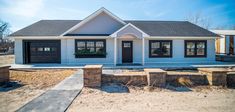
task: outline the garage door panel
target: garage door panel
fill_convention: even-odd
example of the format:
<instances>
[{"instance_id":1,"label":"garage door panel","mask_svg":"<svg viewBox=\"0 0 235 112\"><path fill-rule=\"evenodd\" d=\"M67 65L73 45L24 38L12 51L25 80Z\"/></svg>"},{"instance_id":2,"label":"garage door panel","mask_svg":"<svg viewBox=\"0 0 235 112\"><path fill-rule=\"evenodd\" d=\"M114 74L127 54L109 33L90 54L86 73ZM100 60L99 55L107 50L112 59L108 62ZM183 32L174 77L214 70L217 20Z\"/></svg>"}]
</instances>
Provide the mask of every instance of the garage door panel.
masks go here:
<instances>
[{"instance_id":1,"label":"garage door panel","mask_svg":"<svg viewBox=\"0 0 235 112\"><path fill-rule=\"evenodd\" d=\"M26 41L27 45L26 51L28 51L29 52L25 54L28 59L27 63L60 63L61 54L60 47L60 41L58 40L36 40L32 41Z\"/></svg>"}]
</instances>

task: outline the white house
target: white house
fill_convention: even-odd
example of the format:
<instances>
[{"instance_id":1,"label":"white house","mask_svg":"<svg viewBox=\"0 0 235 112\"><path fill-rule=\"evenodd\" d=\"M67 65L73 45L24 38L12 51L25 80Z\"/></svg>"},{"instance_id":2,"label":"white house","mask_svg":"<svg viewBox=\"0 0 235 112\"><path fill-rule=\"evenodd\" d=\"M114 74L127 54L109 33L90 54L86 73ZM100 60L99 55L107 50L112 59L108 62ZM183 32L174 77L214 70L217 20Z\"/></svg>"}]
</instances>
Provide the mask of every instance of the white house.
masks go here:
<instances>
[{"instance_id":1,"label":"white house","mask_svg":"<svg viewBox=\"0 0 235 112\"><path fill-rule=\"evenodd\" d=\"M202 63L215 61L215 40L218 35L191 23L186 21L153 21L123 20L104 8L101 8L89 16L82 20L42 20L35 23L18 31L17 31L10 35L15 38L15 62L18 64L45 63L77 64L109 64L114 65L127 63L130 64L138 64L167 63Z\"/></svg>"},{"instance_id":2,"label":"white house","mask_svg":"<svg viewBox=\"0 0 235 112\"><path fill-rule=\"evenodd\" d=\"M216 53L220 54L224 54L235 55L235 30L210 30L213 32L219 35L221 35L222 38L220 38L216 39Z\"/></svg>"}]
</instances>

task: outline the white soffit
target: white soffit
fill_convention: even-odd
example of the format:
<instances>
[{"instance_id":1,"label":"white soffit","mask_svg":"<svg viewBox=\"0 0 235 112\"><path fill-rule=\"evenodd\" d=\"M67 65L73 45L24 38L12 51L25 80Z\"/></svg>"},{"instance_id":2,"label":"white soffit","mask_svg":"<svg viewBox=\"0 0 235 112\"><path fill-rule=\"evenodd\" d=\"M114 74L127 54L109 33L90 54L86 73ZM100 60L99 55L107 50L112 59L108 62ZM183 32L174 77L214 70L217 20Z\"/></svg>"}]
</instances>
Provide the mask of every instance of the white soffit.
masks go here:
<instances>
[{"instance_id":1,"label":"white soffit","mask_svg":"<svg viewBox=\"0 0 235 112\"><path fill-rule=\"evenodd\" d=\"M143 37L150 37L150 36L137 27L130 23L127 24L118 30L114 32L114 33L109 36L113 37L117 37L117 33L129 26L133 27L134 28L140 32L141 32Z\"/></svg>"},{"instance_id":2,"label":"white soffit","mask_svg":"<svg viewBox=\"0 0 235 112\"><path fill-rule=\"evenodd\" d=\"M235 30L210 30L213 32L220 35L235 35Z\"/></svg>"}]
</instances>

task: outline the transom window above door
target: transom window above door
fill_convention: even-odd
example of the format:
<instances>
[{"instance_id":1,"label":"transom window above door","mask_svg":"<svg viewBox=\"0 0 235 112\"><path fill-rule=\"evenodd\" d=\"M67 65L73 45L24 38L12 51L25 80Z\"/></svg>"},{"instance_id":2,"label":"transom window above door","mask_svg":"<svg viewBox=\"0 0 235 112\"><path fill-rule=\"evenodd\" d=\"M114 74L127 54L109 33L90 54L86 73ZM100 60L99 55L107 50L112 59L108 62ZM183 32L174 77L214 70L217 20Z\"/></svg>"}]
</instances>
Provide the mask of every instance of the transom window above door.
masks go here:
<instances>
[{"instance_id":1,"label":"transom window above door","mask_svg":"<svg viewBox=\"0 0 235 112\"><path fill-rule=\"evenodd\" d=\"M75 41L75 57L78 58L105 58L106 56L106 41L104 40L92 40L94 39L88 40L81 40L79 39Z\"/></svg>"},{"instance_id":2,"label":"transom window above door","mask_svg":"<svg viewBox=\"0 0 235 112\"><path fill-rule=\"evenodd\" d=\"M185 40L185 57L206 57L207 49L206 51L207 45L207 41L205 40Z\"/></svg>"},{"instance_id":3,"label":"transom window above door","mask_svg":"<svg viewBox=\"0 0 235 112\"><path fill-rule=\"evenodd\" d=\"M152 58L157 57L172 57L172 40L150 40L149 43L149 57L154 57Z\"/></svg>"}]
</instances>

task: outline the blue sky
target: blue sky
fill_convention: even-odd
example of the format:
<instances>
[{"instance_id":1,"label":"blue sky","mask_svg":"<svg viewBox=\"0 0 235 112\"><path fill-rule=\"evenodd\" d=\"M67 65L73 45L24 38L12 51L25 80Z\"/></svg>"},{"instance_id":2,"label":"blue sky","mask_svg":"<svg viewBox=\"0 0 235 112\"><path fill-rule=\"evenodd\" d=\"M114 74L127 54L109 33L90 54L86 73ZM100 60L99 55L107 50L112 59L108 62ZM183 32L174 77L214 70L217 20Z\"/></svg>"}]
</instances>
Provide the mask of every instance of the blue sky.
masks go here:
<instances>
[{"instance_id":1,"label":"blue sky","mask_svg":"<svg viewBox=\"0 0 235 112\"><path fill-rule=\"evenodd\" d=\"M184 20L191 15L194 15L199 13L205 18L209 19L211 24L211 28L220 27L231 28L235 23L235 0L0 0L0 19L10 23L12 32L18 30L33 23L42 19L72 19L70 20L82 19L89 15L100 8L104 7L112 12L119 17L126 20L134 19L135 20Z\"/></svg>"}]
</instances>

